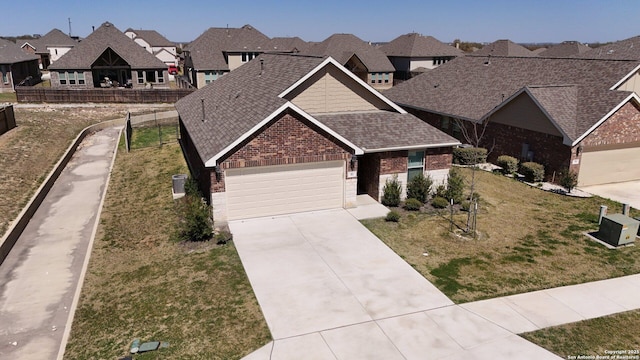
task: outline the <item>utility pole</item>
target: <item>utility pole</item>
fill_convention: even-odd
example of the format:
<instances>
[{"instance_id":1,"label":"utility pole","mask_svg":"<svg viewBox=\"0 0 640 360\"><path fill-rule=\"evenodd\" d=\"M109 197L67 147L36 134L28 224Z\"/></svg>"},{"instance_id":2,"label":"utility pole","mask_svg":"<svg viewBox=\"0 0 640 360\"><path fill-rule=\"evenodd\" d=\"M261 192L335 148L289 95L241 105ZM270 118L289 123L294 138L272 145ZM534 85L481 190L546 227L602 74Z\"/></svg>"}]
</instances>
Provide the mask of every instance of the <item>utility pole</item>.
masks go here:
<instances>
[{"instance_id":1,"label":"utility pole","mask_svg":"<svg viewBox=\"0 0 640 360\"><path fill-rule=\"evenodd\" d=\"M71 24L71 20L72 19L68 18L69 34L68 34L70 38L72 35Z\"/></svg>"}]
</instances>

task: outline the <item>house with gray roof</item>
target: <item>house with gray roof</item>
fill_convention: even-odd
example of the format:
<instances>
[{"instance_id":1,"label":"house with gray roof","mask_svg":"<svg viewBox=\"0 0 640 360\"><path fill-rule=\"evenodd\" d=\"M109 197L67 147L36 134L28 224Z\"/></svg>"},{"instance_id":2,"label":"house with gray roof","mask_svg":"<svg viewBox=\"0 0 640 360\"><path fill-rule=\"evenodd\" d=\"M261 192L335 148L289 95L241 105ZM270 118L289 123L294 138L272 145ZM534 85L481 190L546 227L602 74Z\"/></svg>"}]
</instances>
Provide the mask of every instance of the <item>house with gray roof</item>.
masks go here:
<instances>
[{"instance_id":1,"label":"house with gray roof","mask_svg":"<svg viewBox=\"0 0 640 360\"><path fill-rule=\"evenodd\" d=\"M0 92L13 92L15 87L20 83L24 83L30 85L40 82L40 72L38 64L38 57L34 55L26 53L17 45L11 41L0 38L0 71L1 75L0 88Z\"/></svg>"},{"instance_id":2,"label":"house with gray roof","mask_svg":"<svg viewBox=\"0 0 640 360\"><path fill-rule=\"evenodd\" d=\"M465 142L463 129L485 129L481 144L491 150L490 161L501 155L509 155L524 161L534 161L544 165L548 179L559 179L559 173L576 172L580 186L592 185L640 179L640 103L638 95L640 88L640 61L626 61L556 58L481 56L466 56L451 61L427 73L423 74L384 92L386 96L423 120Z\"/></svg>"},{"instance_id":3,"label":"house with gray roof","mask_svg":"<svg viewBox=\"0 0 640 360\"><path fill-rule=\"evenodd\" d=\"M400 36L388 43L379 47L387 56L395 68L394 79L406 80L414 76L443 64L459 56L463 56L464 52L457 48L443 43L431 36L426 36L415 33L408 33Z\"/></svg>"},{"instance_id":4,"label":"house with gray roof","mask_svg":"<svg viewBox=\"0 0 640 360\"><path fill-rule=\"evenodd\" d=\"M319 43L311 44L306 50L300 53L309 55L322 56L330 56L377 90L387 89L393 86L393 75L396 70L383 51L351 34L334 34L323 41Z\"/></svg>"},{"instance_id":5,"label":"house with gray roof","mask_svg":"<svg viewBox=\"0 0 640 360\"><path fill-rule=\"evenodd\" d=\"M168 88L168 69L164 63L140 46L109 22L105 22L88 36L49 67L51 74L51 86L59 88L90 88L130 84L134 88L152 87L161 88Z\"/></svg>"},{"instance_id":6,"label":"house with gray roof","mask_svg":"<svg viewBox=\"0 0 640 360\"><path fill-rule=\"evenodd\" d=\"M179 115L181 144L193 178L197 179L201 189L213 206L214 220L221 221L332 208L355 207L357 194L366 194L378 200L386 180L396 176L403 185L403 194L408 179L419 173L428 174L439 182L446 176L451 163L453 147L459 145L459 141L410 114L378 92L332 57L307 56L296 54L263 54L211 84L179 100L175 105Z\"/></svg>"},{"instance_id":7,"label":"house with gray roof","mask_svg":"<svg viewBox=\"0 0 640 360\"><path fill-rule=\"evenodd\" d=\"M618 60L640 60L640 36L636 36L630 38L618 41L589 50L575 56L581 58L595 59Z\"/></svg>"},{"instance_id":8,"label":"house with gray roof","mask_svg":"<svg viewBox=\"0 0 640 360\"><path fill-rule=\"evenodd\" d=\"M538 52L537 55L541 57L558 57L562 58L567 57L573 57L577 55L582 54L593 49L588 46L576 41L565 41L561 43L547 48L543 51Z\"/></svg>"},{"instance_id":9,"label":"house with gray roof","mask_svg":"<svg viewBox=\"0 0 640 360\"><path fill-rule=\"evenodd\" d=\"M35 39L24 41L21 47L25 52L39 56L40 69L48 69L49 65L59 59L63 55L73 48L78 42L58 29L54 28L42 37Z\"/></svg>"},{"instance_id":10,"label":"house with gray roof","mask_svg":"<svg viewBox=\"0 0 640 360\"><path fill-rule=\"evenodd\" d=\"M167 66L177 64L177 56L176 45L155 30L135 30L131 28L125 30L125 34L146 50L155 56Z\"/></svg>"},{"instance_id":11,"label":"house with gray roof","mask_svg":"<svg viewBox=\"0 0 640 360\"><path fill-rule=\"evenodd\" d=\"M481 49L473 53L474 55L493 56L502 56L525 57L532 57L537 56L535 53L522 46L511 41L507 39L499 40L485 46Z\"/></svg>"}]
</instances>

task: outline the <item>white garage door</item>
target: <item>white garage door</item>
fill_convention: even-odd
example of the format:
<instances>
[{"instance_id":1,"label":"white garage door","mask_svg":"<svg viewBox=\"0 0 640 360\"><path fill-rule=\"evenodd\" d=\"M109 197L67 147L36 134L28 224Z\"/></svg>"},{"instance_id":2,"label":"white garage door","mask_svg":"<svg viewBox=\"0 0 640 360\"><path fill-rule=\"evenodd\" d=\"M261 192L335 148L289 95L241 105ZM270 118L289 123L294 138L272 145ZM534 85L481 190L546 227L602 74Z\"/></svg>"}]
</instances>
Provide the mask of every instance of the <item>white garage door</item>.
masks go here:
<instances>
[{"instance_id":1,"label":"white garage door","mask_svg":"<svg viewBox=\"0 0 640 360\"><path fill-rule=\"evenodd\" d=\"M229 220L264 216L343 207L344 197L344 161L321 162L289 165L230 169L225 171L225 185L227 197L227 216Z\"/></svg>"},{"instance_id":2,"label":"white garage door","mask_svg":"<svg viewBox=\"0 0 640 360\"><path fill-rule=\"evenodd\" d=\"M585 186L628 181L640 179L640 147L632 148L609 150L586 152L582 154L579 176L579 186Z\"/></svg>"}]
</instances>

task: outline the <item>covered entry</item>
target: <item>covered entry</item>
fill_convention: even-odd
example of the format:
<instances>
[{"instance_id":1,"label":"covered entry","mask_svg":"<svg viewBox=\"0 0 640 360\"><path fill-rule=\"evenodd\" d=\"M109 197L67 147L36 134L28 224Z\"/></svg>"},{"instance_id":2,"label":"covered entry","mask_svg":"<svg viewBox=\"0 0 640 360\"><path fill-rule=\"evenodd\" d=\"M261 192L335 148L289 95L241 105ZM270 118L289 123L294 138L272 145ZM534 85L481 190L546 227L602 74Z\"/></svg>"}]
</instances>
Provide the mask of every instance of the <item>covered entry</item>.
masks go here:
<instances>
[{"instance_id":1,"label":"covered entry","mask_svg":"<svg viewBox=\"0 0 640 360\"><path fill-rule=\"evenodd\" d=\"M254 167L225 170L225 183L227 202L227 218L230 220L334 208L340 208L344 206L345 191L345 160L286 165Z\"/></svg>"}]
</instances>

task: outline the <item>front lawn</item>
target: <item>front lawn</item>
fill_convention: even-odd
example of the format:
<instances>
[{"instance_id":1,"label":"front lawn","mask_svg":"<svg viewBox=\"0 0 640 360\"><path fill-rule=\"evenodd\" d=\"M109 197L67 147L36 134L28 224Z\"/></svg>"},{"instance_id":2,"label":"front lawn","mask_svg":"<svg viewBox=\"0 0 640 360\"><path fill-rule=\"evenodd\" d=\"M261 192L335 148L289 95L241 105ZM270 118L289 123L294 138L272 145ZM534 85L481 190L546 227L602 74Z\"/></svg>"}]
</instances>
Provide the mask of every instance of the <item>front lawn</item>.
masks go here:
<instances>
[{"instance_id":1,"label":"front lawn","mask_svg":"<svg viewBox=\"0 0 640 360\"><path fill-rule=\"evenodd\" d=\"M439 214L413 213L404 212L399 223L386 222L382 219L364 220L363 224L455 302L460 303L633 274L640 273L640 248L636 246L613 250L587 239L583 232L598 229L597 218L600 205L609 205L609 213L621 212L621 205L598 197L588 198L574 198L542 191L506 177L480 171L478 175L477 190L481 197L478 219L479 239L475 240L452 235L449 231L449 213L445 210ZM467 213L458 212L454 217L457 226L463 226ZM462 169L464 175L469 177L470 169Z\"/></svg>"}]
</instances>

